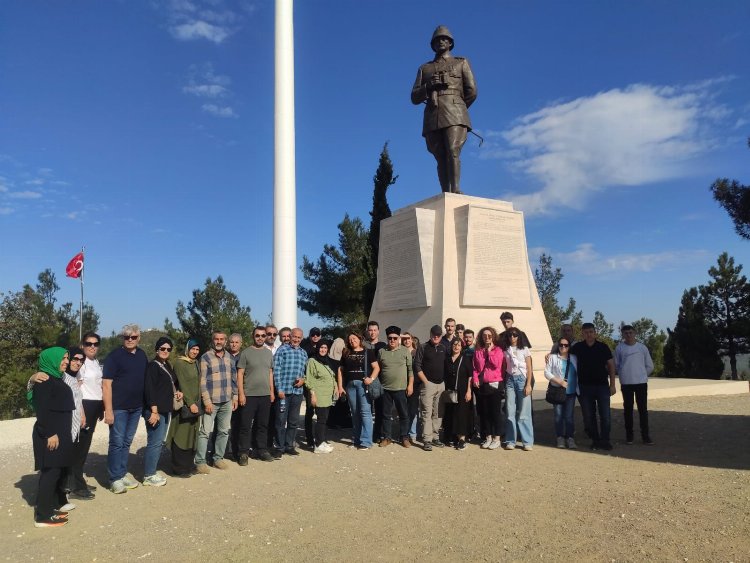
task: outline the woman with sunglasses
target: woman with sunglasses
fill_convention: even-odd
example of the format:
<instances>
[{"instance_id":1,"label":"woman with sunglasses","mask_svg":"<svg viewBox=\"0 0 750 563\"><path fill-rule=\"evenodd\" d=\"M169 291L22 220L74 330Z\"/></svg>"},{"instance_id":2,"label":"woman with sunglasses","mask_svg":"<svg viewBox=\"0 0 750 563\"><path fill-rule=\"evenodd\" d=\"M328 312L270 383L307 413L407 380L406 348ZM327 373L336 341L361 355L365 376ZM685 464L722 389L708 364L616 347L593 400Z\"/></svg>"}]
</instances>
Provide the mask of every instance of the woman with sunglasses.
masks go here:
<instances>
[{"instance_id":1,"label":"woman with sunglasses","mask_svg":"<svg viewBox=\"0 0 750 563\"><path fill-rule=\"evenodd\" d=\"M574 410L577 393L577 357L570 353L571 341L566 337L561 337L557 343L557 353L550 354L547 360L544 374L550 385L566 387L566 403L554 405L554 419L557 447L573 449L578 448L574 439Z\"/></svg>"},{"instance_id":2,"label":"woman with sunglasses","mask_svg":"<svg viewBox=\"0 0 750 563\"><path fill-rule=\"evenodd\" d=\"M502 410L502 401L504 394L505 357L502 348L496 345L497 333L493 327L484 327L479 332L479 337L473 358L473 368L472 385L481 396L480 407L480 424L484 441L481 445L482 449L496 450L501 446L503 429Z\"/></svg>"},{"instance_id":3,"label":"woman with sunglasses","mask_svg":"<svg viewBox=\"0 0 750 563\"><path fill-rule=\"evenodd\" d=\"M147 365L145 374L144 389L145 406L143 413L143 417L146 423L147 437L147 442L144 460L144 486L162 486L166 484L166 478L156 473L158 462L169 425L169 420L173 410L173 399L182 399L182 393L176 390L177 378L168 359L173 347L172 341L167 337L160 337L155 344L156 357Z\"/></svg>"},{"instance_id":4,"label":"woman with sunglasses","mask_svg":"<svg viewBox=\"0 0 750 563\"><path fill-rule=\"evenodd\" d=\"M520 331L514 327L505 332L507 340L504 344L506 364L505 378L506 384L506 417L505 440L503 447L508 450L514 449L519 438L522 443L522 450L527 451L532 450L534 441L533 423L531 418L532 368L531 350L522 342Z\"/></svg>"},{"instance_id":5,"label":"woman with sunglasses","mask_svg":"<svg viewBox=\"0 0 750 563\"><path fill-rule=\"evenodd\" d=\"M369 450L372 446L373 419L372 410L372 400L368 391L368 387L377 376L379 372L379 365L372 352L364 348L362 336L351 331L347 336L347 347L344 349L337 376L338 390L339 395L345 394L348 400L352 417L353 429L352 446L360 450Z\"/></svg>"}]
</instances>

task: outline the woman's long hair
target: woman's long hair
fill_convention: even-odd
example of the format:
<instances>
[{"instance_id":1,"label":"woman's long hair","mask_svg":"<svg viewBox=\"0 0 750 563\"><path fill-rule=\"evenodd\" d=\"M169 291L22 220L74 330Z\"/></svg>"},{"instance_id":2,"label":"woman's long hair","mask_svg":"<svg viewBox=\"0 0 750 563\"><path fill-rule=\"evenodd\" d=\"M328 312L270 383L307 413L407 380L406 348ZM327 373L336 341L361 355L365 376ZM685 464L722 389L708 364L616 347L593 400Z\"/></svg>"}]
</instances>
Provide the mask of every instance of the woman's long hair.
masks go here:
<instances>
[{"instance_id":1,"label":"woman's long hair","mask_svg":"<svg viewBox=\"0 0 750 563\"><path fill-rule=\"evenodd\" d=\"M362 346L364 340L363 336L351 330L346 337L346 346L342 353L342 358L346 358L350 354L355 351L351 346L349 340L351 336L355 336L359 341L359 346Z\"/></svg>"},{"instance_id":2,"label":"woman's long hair","mask_svg":"<svg viewBox=\"0 0 750 563\"><path fill-rule=\"evenodd\" d=\"M477 341L475 347L481 349L486 348L484 337L484 332L489 331L492 335L492 340L493 344L498 345L498 337L497 332L494 328L490 326L486 326L481 329L478 333Z\"/></svg>"}]
</instances>

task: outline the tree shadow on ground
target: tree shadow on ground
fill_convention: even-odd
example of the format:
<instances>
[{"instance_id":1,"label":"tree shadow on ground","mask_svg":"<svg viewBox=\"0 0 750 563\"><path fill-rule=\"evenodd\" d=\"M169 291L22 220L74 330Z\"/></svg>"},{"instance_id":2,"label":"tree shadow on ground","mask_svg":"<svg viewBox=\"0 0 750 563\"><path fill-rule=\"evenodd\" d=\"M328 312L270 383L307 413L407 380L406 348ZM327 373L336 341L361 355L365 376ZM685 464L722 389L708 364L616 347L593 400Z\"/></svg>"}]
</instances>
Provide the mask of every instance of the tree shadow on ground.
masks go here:
<instances>
[{"instance_id":1,"label":"tree shadow on ground","mask_svg":"<svg viewBox=\"0 0 750 563\"><path fill-rule=\"evenodd\" d=\"M576 405L575 426L579 453L589 455L609 455L620 458L725 469L750 469L750 435L748 428L749 416L649 410L649 426L654 445L644 445L641 440L637 409L634 413L634 444L626 445L623 408L611 408L612 421L611 438L614 448L610 451L597 450L591 451L590 444L583 431L583 421L580 408ZM551 409L534 411L535 444L539 446L556 447L553 413Z\"/></svg>"}]
</instances>

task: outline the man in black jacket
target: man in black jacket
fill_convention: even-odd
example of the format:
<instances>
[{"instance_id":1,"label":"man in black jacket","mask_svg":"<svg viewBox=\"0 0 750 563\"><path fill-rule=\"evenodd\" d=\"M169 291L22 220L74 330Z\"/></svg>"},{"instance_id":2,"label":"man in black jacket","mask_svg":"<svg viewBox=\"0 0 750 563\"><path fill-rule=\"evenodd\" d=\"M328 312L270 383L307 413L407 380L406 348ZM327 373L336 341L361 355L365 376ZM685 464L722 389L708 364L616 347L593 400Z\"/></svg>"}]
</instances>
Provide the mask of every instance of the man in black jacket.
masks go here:
<instances>
[{"instance_id":1,"label":"man in black jacket","mask_svg":"<svg viewBox=\"0 0 750 563\"><path fill-rule=\"evenodd\" d=\"M439 439L439 431L441 424L440 398L445 388L444 381L444 376L446 349L441 343L442 328L438 325L434 325L430 331L430 340L419 347L414 358L413 371L422 382L422 388L420 392L420 418L423 428L423 449L430 452L433 447L443 447L444 445Z\"/></svg>"}]
</instances>

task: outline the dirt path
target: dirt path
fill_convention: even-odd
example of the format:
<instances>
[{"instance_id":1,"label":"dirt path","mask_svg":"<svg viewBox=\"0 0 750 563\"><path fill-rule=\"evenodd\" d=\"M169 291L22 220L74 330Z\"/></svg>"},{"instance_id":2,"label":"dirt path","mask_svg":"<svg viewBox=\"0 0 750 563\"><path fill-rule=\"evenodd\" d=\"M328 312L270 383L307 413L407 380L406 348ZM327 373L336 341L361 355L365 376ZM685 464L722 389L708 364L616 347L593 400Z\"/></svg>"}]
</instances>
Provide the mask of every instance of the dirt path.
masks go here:
<instances>
[{"instance_id":1,"label":"dirt path","mask_svg":"<svg viewBox=\"0 0 750 563\"><path fill-rule=\"evenodd\" d=\"M0 535L6 560L104 561L277 561L525 560L662 561L750 561L750 395L658 399L650 404L654 446L624 445L621 409L613 409L613 452L556 450L550 410L535 413L536 445L533 451L484 451L473 445L465 451L404 449L395 445L364 452L347 449L345 433L334 434L336 451L329 455L304 454L272 463L256 462L184 480L172 479L161 489L140 487L121 496L105 491L106 430L98 432L87 471L100 486L95 501L80 502L64 529L34 529L32 506L36 485L30 439L19 446L13 432L30 432L28 421L0 423L6 443L0 446ZM142 459L140 451L130 461L135 477L142 478ZM140 449L146 442L140 434L135 445ZM166 453L161 468L167 469Z\"/></svg>"}]
</instances>

